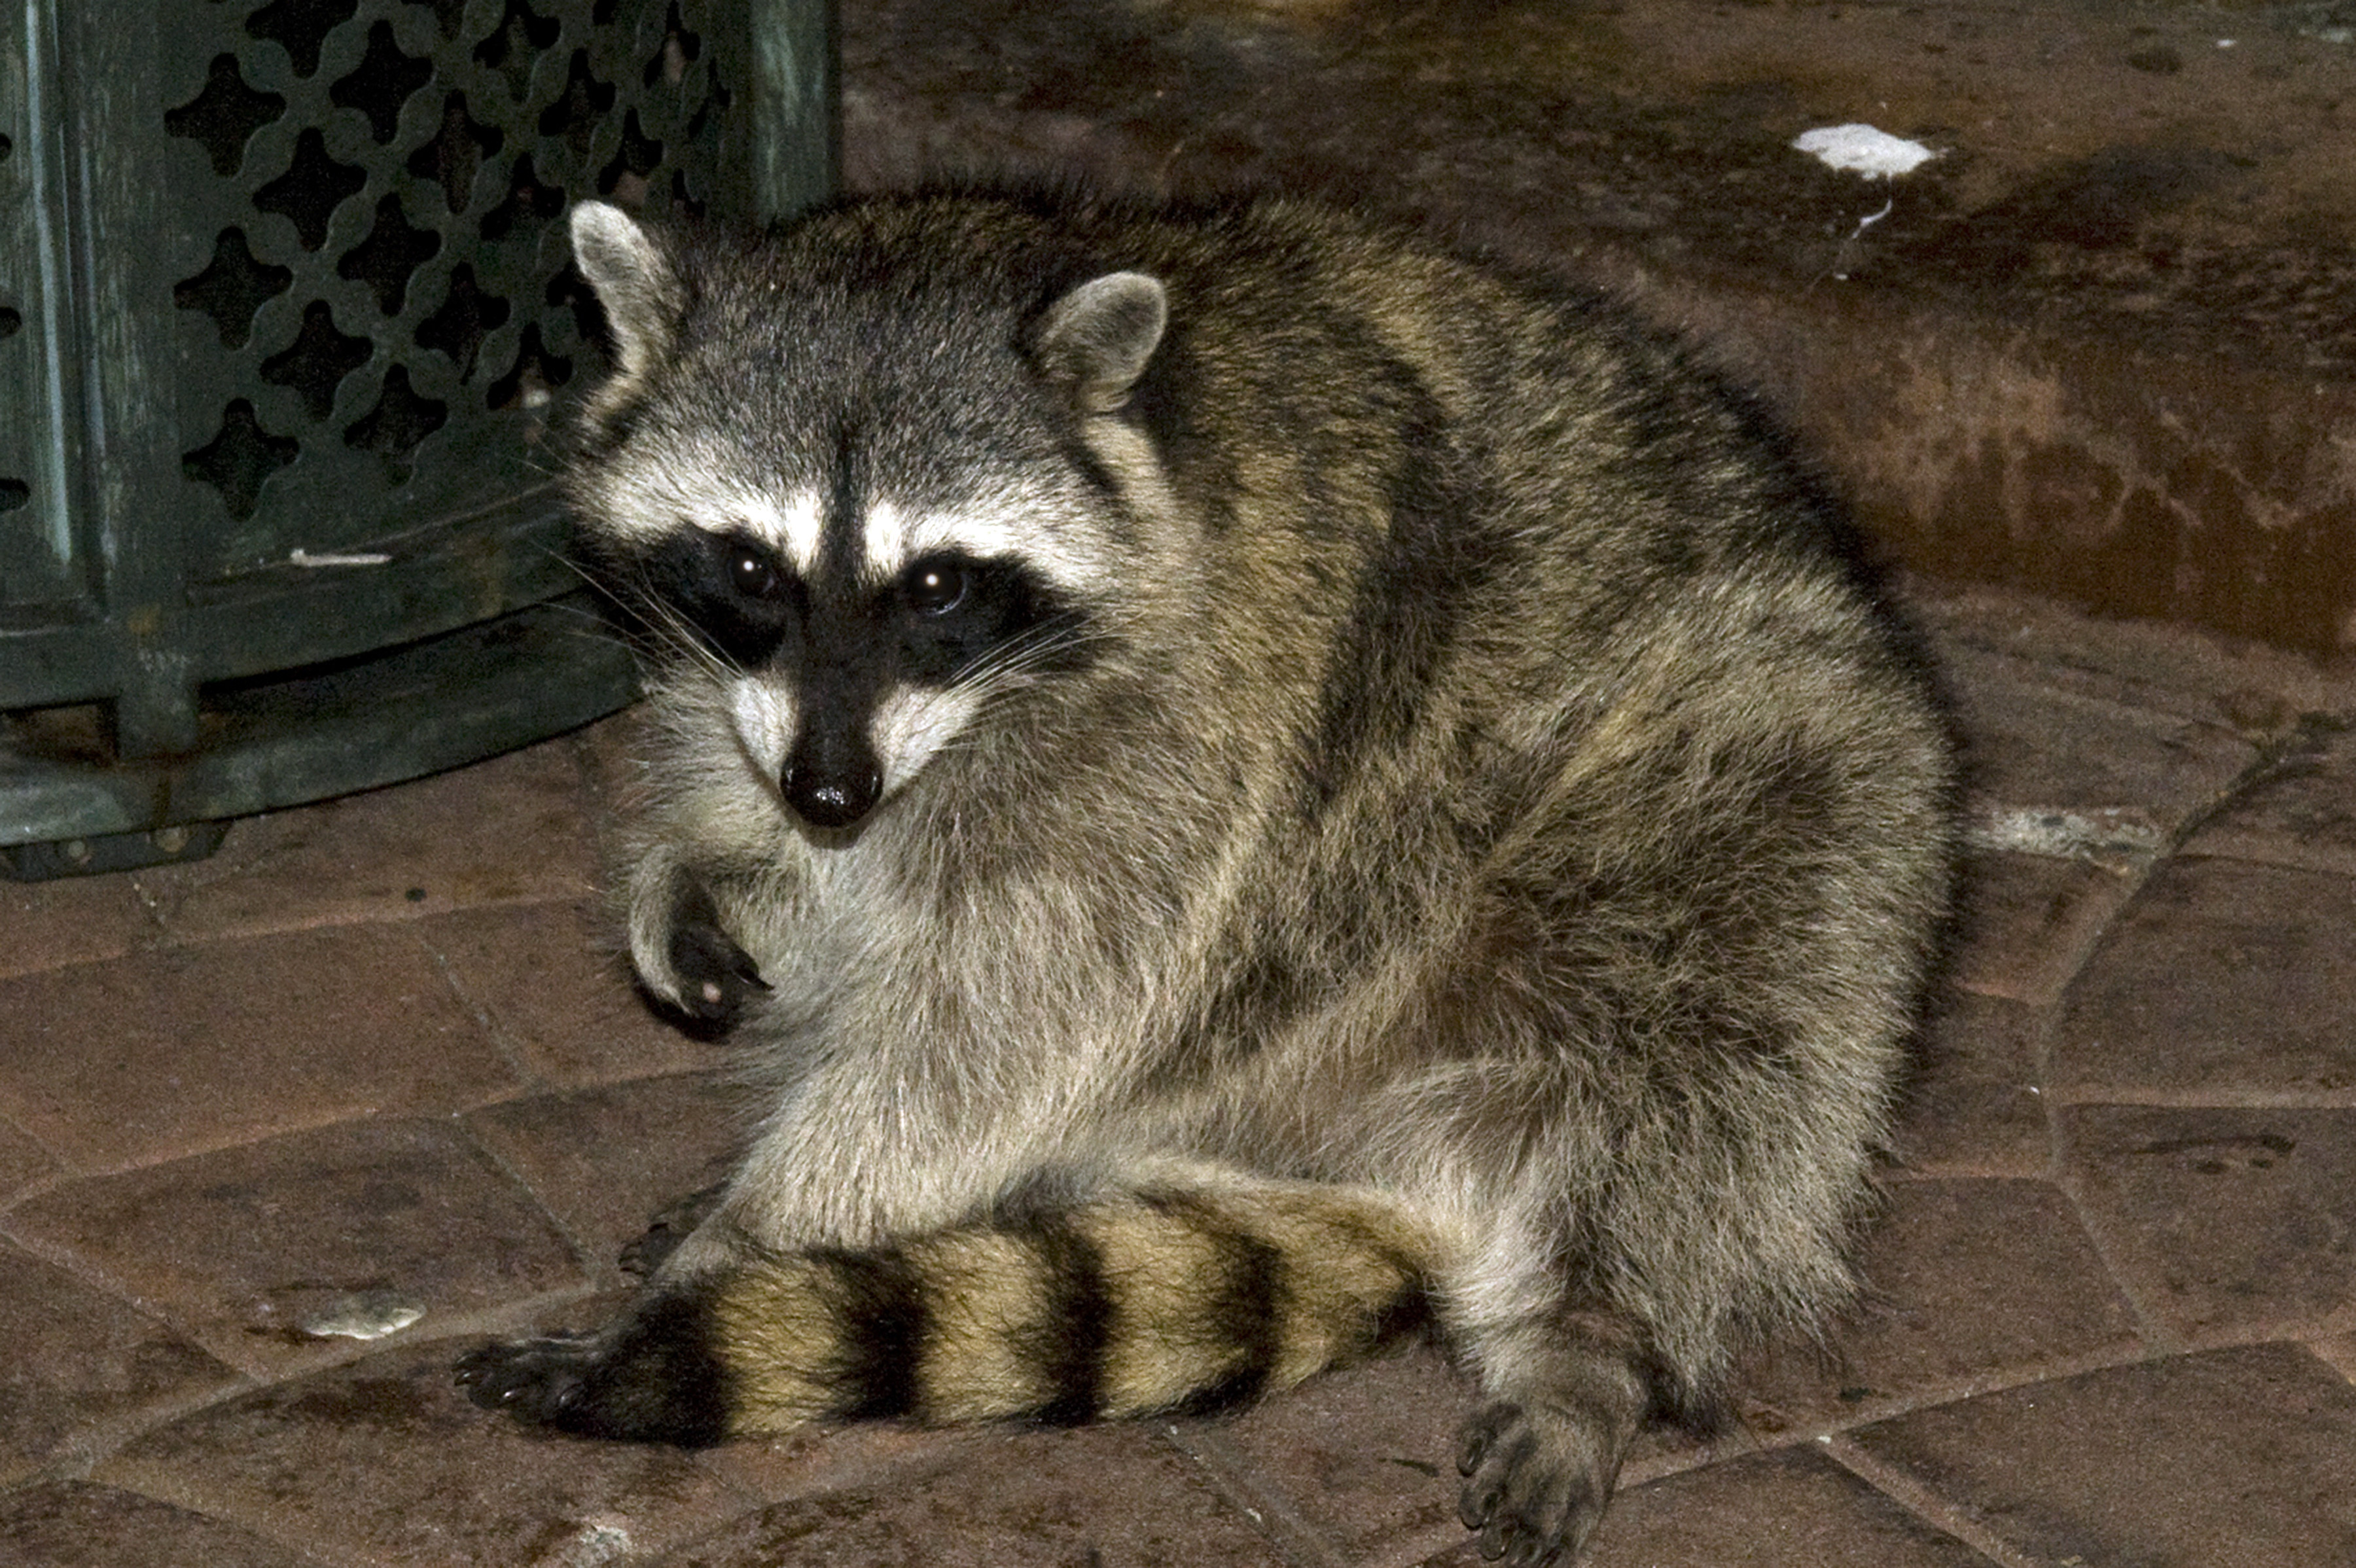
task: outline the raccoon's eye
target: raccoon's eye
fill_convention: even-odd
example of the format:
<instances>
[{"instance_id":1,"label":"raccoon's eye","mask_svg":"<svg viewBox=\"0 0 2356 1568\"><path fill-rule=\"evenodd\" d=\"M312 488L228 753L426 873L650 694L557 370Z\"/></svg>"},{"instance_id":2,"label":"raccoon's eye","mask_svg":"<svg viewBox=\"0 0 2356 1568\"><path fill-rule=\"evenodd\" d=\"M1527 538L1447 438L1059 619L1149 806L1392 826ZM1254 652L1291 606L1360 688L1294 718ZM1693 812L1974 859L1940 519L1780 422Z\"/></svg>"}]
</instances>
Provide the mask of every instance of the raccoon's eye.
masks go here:
<instances>
[{"instance_id":1,"label":"raccoon's eye","mask_svg":"<svg viewBox=\"0 0 2356 1568\"><path fill-rule=\"evenodd\" d=\"M776 568L757 552L741 547L731 553L728 567L729 579L735 591L743 596L759 598L773 597L780 589L782 581Z\"/></svg>"},{"instance_id":2,"label":"raccoon's eye","mask_svg":"<svg viewBox=\"0 0 2356 1568\"><path fill-rule=\"evenodd\" d=\"M910 567L902 581L903 598L910 609L923 616L941 616L954 609L967 598L969 582L966 571L948 562L923 562Z\"/></svg>"}]
</instances>

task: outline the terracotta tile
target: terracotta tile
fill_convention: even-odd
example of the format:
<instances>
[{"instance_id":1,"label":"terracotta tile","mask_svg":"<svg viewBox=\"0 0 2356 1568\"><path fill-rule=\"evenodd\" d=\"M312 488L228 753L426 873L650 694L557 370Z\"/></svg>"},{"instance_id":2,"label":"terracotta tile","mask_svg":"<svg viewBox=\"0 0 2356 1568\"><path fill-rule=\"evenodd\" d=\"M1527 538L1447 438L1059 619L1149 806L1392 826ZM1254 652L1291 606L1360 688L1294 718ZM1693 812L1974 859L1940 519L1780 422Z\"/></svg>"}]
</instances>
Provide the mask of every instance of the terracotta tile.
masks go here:
<instances>
[{"instance_id":1,"label":"terracotta tile","mask_svg":"<svg viewBox=\"0 0 2356 1568\"><path fill-rule=\"evenodd\" d=\"M2356 730L2337 720L2329 726L2310 724L2297 743L2271 765L2263 779L2244 789L2187 840L2181 852L2189 855L2212 855L2356 875Z\"/></svg>"},{"instance_id":2,"label":"terracotta tile","mask_svg":"<svg viewBox=\"0 0 2356 1568\"><path fill-rule=\"evenodd\" d=\"M2017 808L2136 808L2148 814L2163 836L2222 798L2258 755L2251 741L2231 725L2065 690L2051 666L1955 650L1943 665L1957 701L1965 742L1969 789L1975 799Z\"/></svg>"},{"instance_id":3,"label":"terracotta tile","mask_svg":"<svg viewBox=\"0 0 2356 1568\"><path fill-rule=\"evenodd\" d=\"M386 1353L211 1406L141 1437L99 1466L94 1477L285 1540L321 1559L420 1568L568 1568L653 1552L708 1531L752 1504L684 1453L670 1447L600 1443L540 1435L471 1406L456 1390L449 1369L454 1349L447 1342Z\"/></svg>"},{"instance_id":4,"label":"terracotta tile","mask_svg":"<svg viewBox=\"0 0 2356 1568\"><path fill-rule=\"evenodd\" d=\"M27 884L0 879L0 978L118 956L162 937L161 928L147 911L130 875L116 874Z\"/></svg>"},{"instance_id":5,"label":"terracotta tile","mask_svg":"<svg viewBox=\"0 0 2356 1568\"><path fill-rule=\"evenodd\" d=\"M912 1487L858 1488L777 1504L731 1524L705 1541L659 1559L660 1568L782 1568L853 1562L865 1568L1144 1568L1148 1565L1194 1563L1274 1568L1285 1560L1175 1452L1142 1425L1127 1424L1051 1432L996 1433L961 1455L962 1463Z\"/></svg>"},{"instance_id":6,"label":"terracotta tile","mask_svg":"<svg viewBox=\"0 0 2356 1568\"><path fill-rule=\"evenodd\" d=\"M2345 1240L2356 1231L2356 1112L2084 1106L2062 1113L2067 1165L2097 1241L2140 1305L2169 1331L2185 1338L2271 1335L2301 1325L2346 1326L2356 1302L2356 1251Z\"/></svg>"},{"instance_id":7,"label":"terracotta tile","mask_svg":"<svg viewBox=\"0 0 2356 1568\"><path fill-rule=\"evenodd\" d=\"M481 905L579 898L594 882L581 766L572 740L560 738L439 776L242 822L213 860L138 874L138 880L168 929L185 940L204 940L329 924L402 918Z\"/></svg>"},{"instance_id":8,"label":"terracotta tile","mask_svg":"<svg viewBox=\"0 0 2356 1568\"><path fill-rule=\"evenodd\" d=\"M1788 1450L1756 1455L1621 1490L1614 1498L1580 1568L1656 1568L1667 1564L1742 1564L1749 1568L1826 1568L1851 1564L1879 1568L1987 1568L1988 1560L1893 1502L1848 1472L1813 1452ZM1470 1544L1428 1561L1427 1568L1479 1568L1479 1554Z\"/></svg>"},{"instance_id":9,"label":"terracotta tile","mask_svg":"<svg viewBox=\"0 0 2356 1568\"><path fill-rule=\"evenodd\" d=\"M1851 1439L1875 1458L1901 1470L2040 1564L2326 1564L2356 1562L2356 1389L2297 1347L2267 1344L2110 1369L1909 1414L1855 1433Z\"/></svg>"},{"instance_id":10,"label":"terracotta tile","mask_svg":"<svg viewBox=\"0 0 2356 1568\"><path fill-rule=\"evenodd\" d=\"M1883 1408L1960 1396L1992 1380L2016 1381L2094 1356L2115 1357L2134 1351L2136 1321L2061 1191L2044 1181L1964 1178L1906 1180L1890 1184L1887 1208L1867 1233L1858 1265L1866 1287L1858 1303L1832 1326L1821 1348L1782 1347L1761 1359L1741 1381L1744 1419L1763 1434L1844 1425Z\"/></svg>"},{"instance_id":11,"label":"terracotta tile","mask_svg":"<svg viewBox=\"0 0 2356 1568\"><path fill-rule=\"evenodd\" d=\"M1431 1529L1454 1517L1461 1486L1454 1465L1461 1426L1478 1405L1477 1391L1433 1349L1418 1346L1365 1364L1333 1372L1276 1395L1214 1430L1256 1471L1355 1558L1388 1541Z\"/></svg>"},{"instance_id":12,"label":"terracotta tile","mask_svg":"<svg viewBox=\"0 0 2356 1568\"><path fill-rule=\"evenodd\" d=\"M2087 862L2023 854L1978 853L1966 857L1960 920L1950 981L1958 989L2041 1005L2054 1002L2106 923L2127 900L2134 884L2119 874Z\"/></svg>"},{"instance_id":13,"label":"terracotta tile","mask_svg":"<svg viewBox=\"0 0 2356 1568\"><path fill-rule=\"evenodd\" d=\"M722 1048L689 1038L656 1017L628 982L626 961L602 951L597 923L581 903L544 903L459 912L420 922L417 934L444 961L460 993L487 1021L516 1058L550 1084L582 1084L695 1070L714 1066L725 1058Z\"/></svg>"},{"instance_id":14,"label":"terracotta tile","mask_svg":"<svg viewBox=\"0 0 2356 1568\"><path fill-rule=\"evenodd\" d=\"M2066 1098L2281 1097L2356 1105L2356 1032L2348 1025L2356 991L2356 878L2222 860L2190 860L2162 866L2112 927L2069 990L2051 1047L2049 1090Z\"/></svg>"},{"instance_id":15,"label":"terracotta tile","mask_svg":"<svg viewBox=\"0 0 2356 1568\"><path fill-rule=\"evenodd\" d=\"M525 1181L581 1246L593 1274L607 1283L620 1283L617 1256L667 1205L723 1179L755 1120L755 1108L742 1090L705 1075L569 1091L512 1101L475 1112L465 1121L469 1131Z\"/></svg>"},{"instance_id":16,"label":"terracotta tile","mask_svg":"<svg viewBox=\"0 0 2356 1568\"><path fill-rule=\"evenodd\" d=\"M126 1491L80 1481L58 1481L0 1496L0 1561L37 1568L319 1568L316 1560L230 1524Z\"/></svg>"},{"instance_id":17,"label":"terracotta tile","mask_svg":"<svg viewBox=\"0 0 2356 1568\"><path fill-rule=\"evenodd\" d=\"M0 1363L0 1484L12 1480L55 1459L70 1443L142 1412L230 1385L238 1374L135 1308L16 1248L0 1243L0 1342L9 1348Z\"/></svg>"},{"instance_id":18,"label":"terracotta tile","mask_svg":"<svg viewBox=\"0 0 2356 1568\"><path fill-rule=\"evenodd\" d=\"M1895 1155L1909 1170L1930 1173L2028 1176L2043 1173L2051 1160L2048 1119L2040 1090L2039 1038L2047 1016L2039 1010L2007 998L1955 992L1943 997L1920 1045L1891 1140Z\"/></svg>"},{"instance_id":19,"label":"terracotta tile","mask_svg":"<svg viewBox=\"0 0 2356 1568\"><path fill-rule=\"evenodd\" d=\"M0 1226L39 1251L75 1255L88 1273L166 1316L214 1354L247 1370L275 1374L350 1354L351 1337L313 1337L301 1326L353 1305L349 1298L380 1292L385 1305L420 1308L425 1334L449 1318L583 1283L569 1249L541 1209L445 1121L393 1119L331 1126L58 1188L20 1205Z\"/></svg>"},{"instance_id":20,"label":"terracotta tile","mask_svg":"<svg viewBox=\"0 0 2356 1568\"><path fill-rule=\"evenodd\" d=\"M363 927L153 950L118 960L0 982L0 1015L14 1019L19 1045L0 1058L0 1111L82 1170L119 1168L354 1114L382 1111L455 1110L513 1090L519 1082L407 928Z\"/></svg>"}]
</instances>

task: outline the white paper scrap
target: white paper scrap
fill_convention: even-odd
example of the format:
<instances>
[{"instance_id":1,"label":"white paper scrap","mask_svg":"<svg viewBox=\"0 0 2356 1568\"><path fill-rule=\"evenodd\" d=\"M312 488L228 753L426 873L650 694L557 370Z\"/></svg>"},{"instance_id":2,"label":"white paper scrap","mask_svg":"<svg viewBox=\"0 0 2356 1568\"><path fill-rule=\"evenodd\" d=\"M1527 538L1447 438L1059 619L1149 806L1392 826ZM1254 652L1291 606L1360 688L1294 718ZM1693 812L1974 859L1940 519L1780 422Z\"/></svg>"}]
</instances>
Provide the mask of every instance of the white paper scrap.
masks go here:
<instances>
[{"instance_id":1,"label":"white paper scrap","mask_svg":"<svg viewBox=\"0 0 2356 1568\"><path fill-rule=\"evenodd\" d=\"M423 1306L388 1291L369 1290L337 1297L300 1325L304 1332L317 1337L340 1337L368 1341L386 1337L420 1320L426 1314Z\"/></svg>"},{"instance_id":2,"label":"white paper scrap","mask_svg":"<svg viewBox=\"0 0 2356 1568\"><path fill-rule=\"evenodd\" d=\"M374 552L310 552L297 546L290 552L289 564L305 568L319 568L385 565L391 564L392 557L388 553Z\"/></svg>"},{"instance_id":3,"label":"white paper scrap","mask_svg":"<svg viewBox=\"0 0 2356 1568\"><path fill-rule=\"evenodd\" d=\"M1921 144L1897 137L1863 123L1817 128L1803 133L1791 144L1795 149L1815 156L1832 168L1853 171L1869 178L1888 177L1908 173L1938 155Z\"/></svg>"}]
</instances>

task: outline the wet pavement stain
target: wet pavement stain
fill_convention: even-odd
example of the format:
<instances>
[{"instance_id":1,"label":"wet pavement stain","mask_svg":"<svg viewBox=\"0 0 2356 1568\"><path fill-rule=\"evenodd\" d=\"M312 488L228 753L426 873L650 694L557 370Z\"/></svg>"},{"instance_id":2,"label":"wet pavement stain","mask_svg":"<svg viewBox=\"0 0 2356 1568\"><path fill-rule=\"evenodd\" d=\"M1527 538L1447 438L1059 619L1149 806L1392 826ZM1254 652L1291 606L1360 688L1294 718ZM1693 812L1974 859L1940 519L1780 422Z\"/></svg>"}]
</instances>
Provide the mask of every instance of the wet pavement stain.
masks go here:
<instances>
[{"instance_id":1,"label":"wet pavement stain","mask_svg":"<svg viewBox=\"0 0 2356 1568\"><path fill-rule=\"evenodd\" d=\"M1191 191L1273 181L1411 211L1526 258L1628 281L1668 316L1699 319L1745 375L1766 383L1857 499L1869 527L1915 570L2061 594L2103 613L2183 619L2319 653L2356 644L2356 190L2341 171L2356 166L2356 50L2276 8L1973 4L1944 8L1646 4L1437 5L1394 0L1303 6L985 2L946 18L916 0L886 0L845 33L858 142L853 183L895 183L923 172L905 148L991 144L1011 167L1102 173L1116 184ZM1790 148L1800 130L1858 120L1924 143L1939 156L1894 182L1836 172ZM2042 417L2022 421L2007 381L2026 369L2051 385Z\"/></svg>"}]
</instances>

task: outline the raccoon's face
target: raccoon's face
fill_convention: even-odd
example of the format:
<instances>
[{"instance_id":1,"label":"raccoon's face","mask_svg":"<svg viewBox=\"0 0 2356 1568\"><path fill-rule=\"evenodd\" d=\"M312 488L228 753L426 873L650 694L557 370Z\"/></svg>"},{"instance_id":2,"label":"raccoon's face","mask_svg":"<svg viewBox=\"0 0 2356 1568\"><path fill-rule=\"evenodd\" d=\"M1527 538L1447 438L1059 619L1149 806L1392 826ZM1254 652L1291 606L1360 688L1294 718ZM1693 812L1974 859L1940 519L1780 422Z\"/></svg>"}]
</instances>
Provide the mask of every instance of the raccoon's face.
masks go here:
<instances>
[{"instance_id":1,"label":"raccoon's face","mask_svg":"<svg viewBox=\"0 0 2356 1568\"><path fill-rule=\"evenodd\" d=\"M898 528L899 510L887 500L873 503L847 549L809 521L821 510L813 496L793 496L769 515L754 504L675 525L642 557L638 570L677 630L694 639L704 677L721 683L736 742L751 764L810 826L832 830L853 826L969 725L992 696L1076 669L1086 660L1085 612L1032 562L936 516L930 528ZM779 517L800 526L776 529Z\"/></svg>"},{"instance_id":2,"label":"raccoon's face","mask_svg":"<svg viewBox=\"0 0 2356 1568\"><path fill-rule=\"evenodd\" d=\"M843 298L812 322L764 315L765 297L705 281L615 209L584 203L573 217L576 251L613 323L621 364L590 403L584 456L569 480L584 521L584 551L674 659L680 677L714 684L737 750L799 819L817 830L851 830L982 719L993 703L1087 668L1104 637L1098 622L1114 546L1104 523L1115 486L1070 438L1074 424L1118 404L1103 385L1104 354L1118 353L1132 381L1162 331L1162 291L1151 279L1125 274L1076 319L1063 304L1049 308L1030 345L887 341L893 325Z\"/></svg>"}]
</instances>

